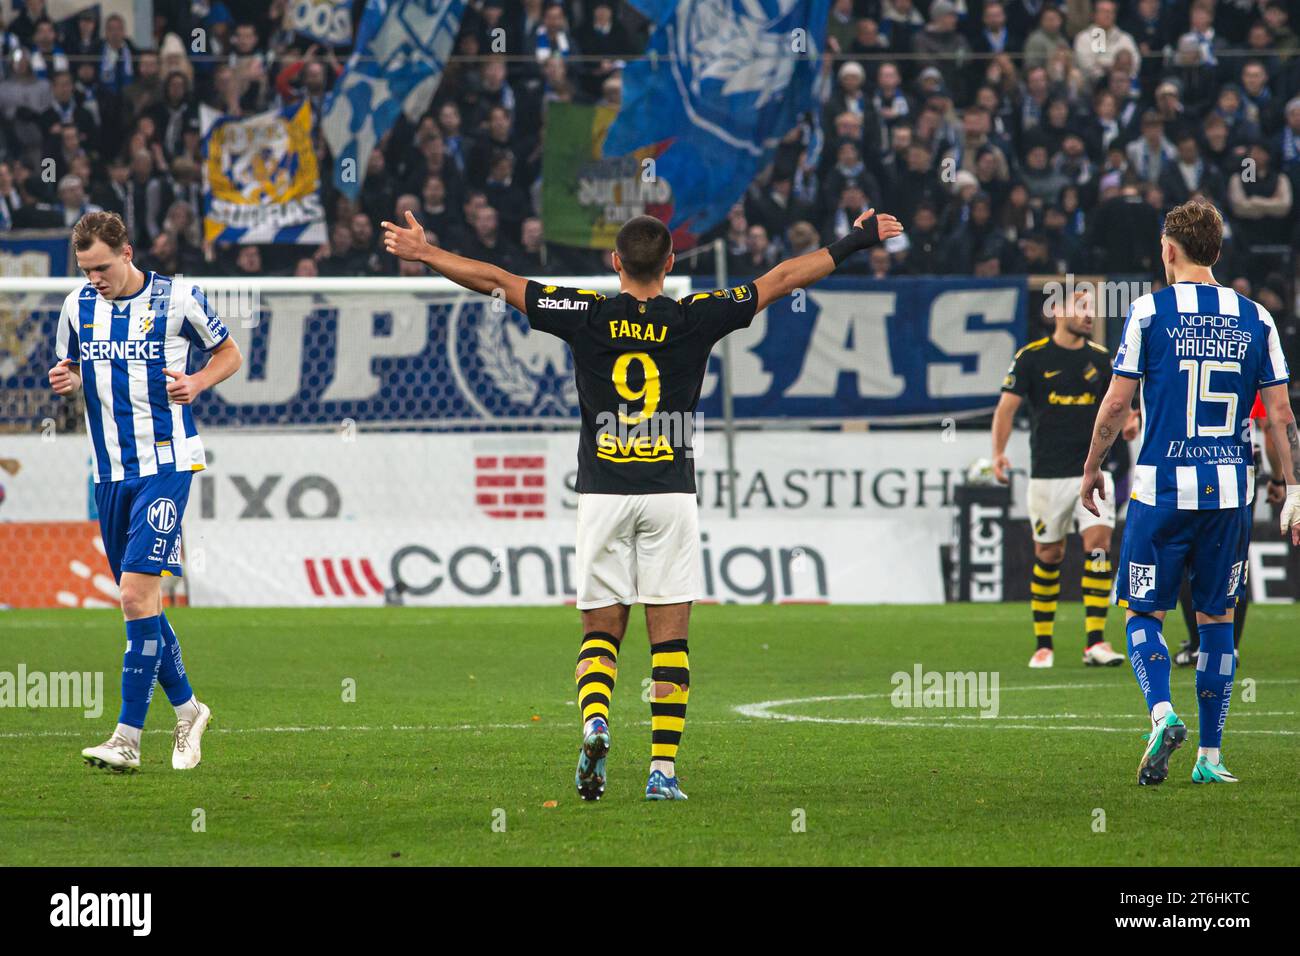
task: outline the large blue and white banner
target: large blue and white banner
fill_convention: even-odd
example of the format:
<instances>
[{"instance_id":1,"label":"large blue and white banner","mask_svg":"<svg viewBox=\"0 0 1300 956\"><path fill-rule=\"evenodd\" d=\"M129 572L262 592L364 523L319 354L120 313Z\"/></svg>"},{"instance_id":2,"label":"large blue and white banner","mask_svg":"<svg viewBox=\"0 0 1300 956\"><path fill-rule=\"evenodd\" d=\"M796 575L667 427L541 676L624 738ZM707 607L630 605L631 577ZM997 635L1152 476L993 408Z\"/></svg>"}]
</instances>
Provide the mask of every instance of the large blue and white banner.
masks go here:
<instances>
[{"instance_id":1,"label":"large blue and white banner","mask_svg":"<svg viewBox=\"0 0 1300 956\"><path fill-rule=\"evenodd\" d=\"M355 48L341 79L325 104L321 128L333 155L335 185L346 195L354 199L360 191L370 153L380 138L392 127L401 112L414 124L428 106L437 88L459 28L465 5L464 0L368 0L359 28Z\"/></svg>"},{"instance_id":2,"label":"large blue and white banner","mask_svg":"<svg viewBox=\"0 0 1300 956\"><path fill-rule=\"evenodd\" d=\"M620 157L646 146L661 145L654 174L671 188L673 210L668 224L680 246L685 234L697 235L718 224L761 168L769 162L781 137L794 127L801 113L818 108L813 89L819 74L831 0L631 0L654 25L646 57L625 69L621 110L604 143L605 157Z\"/></svg>"},{"instance_id":3,"label":"large blue and white banner","mask_svg":"<svg viewBox=\"0 0 1300 956\"><path fill-rule=\"evenodd\" d=\"M302 293L261 293L255 312L224 315L246 358L235 376L201 396L194 413L207 425L401 424L472 429L486 425L560 424L577 419L577 397L569 348L560 338L530 330L524 316L489 297L451 292L312 293L308 283ZM735 412L739 420L927 422L990 411L997 403L1001 381L1016 349L1027 340L1025 279L904 279L881 281L831 279L772 305L729 339ZM45 382L61 295L47 295L44 307L25 314L23 336L0 336L0 389L16 399L3 405L0 422L36 424L56 403ZM706 422L722 416L720 345L711 360L699 405ZM672 294L684 295L688 287L678 282Z\"/></svg>"}]
</instances>

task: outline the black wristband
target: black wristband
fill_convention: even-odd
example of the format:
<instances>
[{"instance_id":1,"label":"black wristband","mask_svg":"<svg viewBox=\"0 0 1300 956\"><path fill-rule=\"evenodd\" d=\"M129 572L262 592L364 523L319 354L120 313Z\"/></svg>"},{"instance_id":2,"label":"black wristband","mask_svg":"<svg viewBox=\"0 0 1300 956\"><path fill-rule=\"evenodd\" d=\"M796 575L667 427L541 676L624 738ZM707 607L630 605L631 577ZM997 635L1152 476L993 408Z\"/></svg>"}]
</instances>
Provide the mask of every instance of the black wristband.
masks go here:
<instances>
[{"instance_id":1,"label":"black wristband","mask_svg":"<svg viewBox=\"0 0 1300 956\"><path fill-rule=\"evenodd\" d=\"M1287 485L1287 481L1281 478L1271 477L1269 480L1271 485L1277 485L1285 487Z\"/></svg>"},{"instance_id":2,"label":"black wristband","mask_svg":"<svg viewBox=\"0 0 1300 956\"><path fill-rule=\"evenodd\" d=\"M879 222L875 215L866 220L863 226L853 228L848 234L825 247L830 254L837 268L851 255L856 252L880 244L879 229Z\"/></svg>"}]
</instances>

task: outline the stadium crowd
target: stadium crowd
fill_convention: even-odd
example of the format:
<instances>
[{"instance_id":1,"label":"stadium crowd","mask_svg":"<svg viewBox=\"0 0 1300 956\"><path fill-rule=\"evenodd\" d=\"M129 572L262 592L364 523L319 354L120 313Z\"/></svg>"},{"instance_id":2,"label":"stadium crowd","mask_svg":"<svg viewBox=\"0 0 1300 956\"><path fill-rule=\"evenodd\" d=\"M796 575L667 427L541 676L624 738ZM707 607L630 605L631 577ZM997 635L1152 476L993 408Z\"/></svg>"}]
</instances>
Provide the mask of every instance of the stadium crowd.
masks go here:
<instances>
[{"instance_id":1,"label":"stadium crowd","mask_svg":"<svg viewBox=\"0 0 1300 956\"><path fill-rule=\"evenodd\" d=\"M1282 316L1290 313L1300 162L1300 41L1296 5L1272 0L833 0L818 113L806 116L710 237L725 238L731 275L749 275L841 236L861 210L877 204L903 219L908 235L848 266L868 274L1153 273L1163 212L1197 193L1211 197L1227 215L1228 238L1220 274ZM417 124L401 120L369 158L364 186L356 203L332 191L328 150L317 131L329 240L318 247L252 246L210 249L202 241L199 103L240 116L307 97L319 111L350 50L325 48L290 30L288 0L158 0L151 49L130 42L122 18L87 12L57 24L45 14L46 0L24 0L16 14L4 3L0 95L0 228L66 227L96 206L124 214L135 246L152 268L196 274L390 275L404 268L379 250L378 223L412 209L441 246L527 274L603 270L602 253L548 244L540 214L541 151L548 102L620 103L623 61L644 49L649 27L629 3L616 0L471 0L436 98ZM689 267L713 271L707 254Z\"/></svg>"}]
</instances>

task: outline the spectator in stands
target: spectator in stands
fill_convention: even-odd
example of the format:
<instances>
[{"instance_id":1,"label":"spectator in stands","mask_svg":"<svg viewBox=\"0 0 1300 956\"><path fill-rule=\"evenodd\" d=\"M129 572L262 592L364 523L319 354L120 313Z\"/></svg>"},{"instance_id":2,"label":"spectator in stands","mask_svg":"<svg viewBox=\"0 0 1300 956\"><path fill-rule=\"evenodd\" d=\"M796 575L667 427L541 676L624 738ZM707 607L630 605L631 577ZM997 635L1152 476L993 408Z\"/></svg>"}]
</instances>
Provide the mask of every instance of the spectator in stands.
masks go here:
<instances>
[{"instance_id":1,"label":"spectator in stands","mask_svg":"<svg viewBox=\"0 0 1300 956\"><path fill-rule=\"evenodd\" d=\"M1267 72L1262 61L1252 59L1245 62L1241 69L1241 93L1247 117L1259 127L1264 137L1271 137L1277 133L1281 125L1281 110L1270 86Z\"/></svg>"},{"instance_id":2,"label":"spectator in stands","mask_svg":"<svg viewBox=\"0 0 1300 956\"><path fill-rule=\"evenodd\" d=\"M1291 178L1294 193L1296 185L1300 185L1300 95L1287 102L1284 114L1285 124L1273 143L1274 154L1278 159L1281 170Z\"/></svg>"},{"instance_id":3,"label":"spectator in stands","mask_svg":"<svg viewBox=\"0 0 1300 956\"><path fill-rule=\"evenodd\" d=\"M1166 166L1172 163L1175 158L1174 147L1164 136L1164 125L1159 114L1149 109L1142 117L1141 126L1141 136L1128 144L1126 151L1129 164L1140 181L1150 183L1157 182Z\"/></svg>"},{"instance_id":4,"label":"spectator in stands","mask_svg":"<svg viewBox=\"0 0 1300 956\"><path fill-rule=\"evenodd\" d=\"M128 231L129 241L142 248L148 248L161 227L161 219L165 206L163 184L155 172L153 157L147 149L138 149L132 155L130 163L130 176L127 182L127 196L124 220Z\"/></svg>"},{"instance_id":5,"label":"spectator in stands","mask_svg":"<svg viewBox=\"0 0 1300 956\"><path fill-rule=\"evenodd\" d=\"M137 53L133 45L126 37L126 25L123 16L112 14L104 21L104 37L98 52L98 82L101 88L113 94L119 94L128 86L135 76Z\"/></svg>"},{"instance_id":6,"label":"spectator in stands","mask_svg":"<svg viewBox=\"0 0 1300 956\"><path fill-rule=\"evenodd\" d=\"M1190 30L1179 39L1190 38L1199 50L1201 64L1214 69L1218 67L1220 53L1225 46L1224 41L1216 34L1213 23L1214 19L1214 9L1213 0L1195 0L1190 11Z\"/></svg>"},{"instance_id":7,"label":"spectator in stands","mask_svg":"<svg viewBox=\"0 0 1300 956\"><path fill-rule=\"evenodd\" d=\"M59 138L63 127L71 127L77 131L80 144L88 150L96 150L98 146L98 128L94 116L77 102L73 80L69 71L55 73L51 80L51 104L38 118L47 142Z\"/></svg>"},{"instance_id":8,"label":"spectator in stands","mask_svg":"<svg viewBox=\"0 0 1300 956\"><path fill-rule=\"evenodd\" d=\"M965 59L971 52L969 41L957 30L958 22L957 8L950 0L934 0L929 9L929 21L924 30L915 35L913 42L913 51L937 62L946 89L959 101L963 101L965 90L963 71L966 65Z\"/></svg>"},{"instance_id":9,"label":"spectator in stands","mask_svg":"<svg viewBox=\"0 0 1300 956\"><path fill-rule=\"evenodd\" d=\"M239 247L234 262L234 271L237 277L257 277L263 275L263 262L260 248L256 245L244 245Z\"/></svg>"},{"instance_id":10,"label":"spectator in stands","mask_svg":"<svg viewBox=\"0 0 1300 956\"><path fill-rule=\"evenodd\" d=\"M1204 118L1202 125L1202 155L1218 169L1226 178L1238 172L1240 155L1244 154L1244 149L1238 151L1229 140L1228 127L1222 116L1212 112Z\"/></svg>"},{"instance_id":11,"label":"spectator in stands","mask_svg":"<svg viewBox=\"0 0 1300 956\"><path fill-rule=\"evenodd\" d=\"M1295 219L1292 215L1293 197L1290 179L1275 168L1270 149L1260 141L1249 147L1247 158L1250 162L1240 174L1229 178L1228 197L1232 213L1239 221L1241 241L1248 246L1267 245L1283 245L1291 242Z\"/></svg>"},{"instance_id":12,"label":"spectator in stands","mask_svg":"<svg viewBox=\"0 0 1300 956\"><path fill-rule=\"evenodd\" d=\"M1156 264L1160 230L1160 214L1144 200L1139 188L1142 181L1133 170L1123 174L1119 194L1101 203L1090 221L1087 243L1092 252L1094 267L1103 272L1124 273L1150 273Z\"/></svg>"},{"instance_id":13,"label":"spectator in stands","mask_svg":"<svg viewBox=\"0 0 1300 956\"><path fill-rule=\"evenodd\" d=\"M55 73L69 71L69 62L67 56L57 41L54 24L49 19L43 19L37 22L29 52L32 59L33 74L42 79L51 79Z\"/></svg>"},{"instance_id":14,"label":"spectator in stands","mask_svg":"<svg viewBox=\"0 0 1300 956\"><path fill-rule=\"evenodd\" d=\"M76 20L70 29L66 31L64 39L64 51L72 58L87 58L96 56L100 46L100 40L97 15L94 9L87 9L79 13Z\"/></svg>"},{"instance_id":15,"label":"spectator in stands","mask_svg":"<svg viewBox=\"0 0 1300 956\"><path fill-rule=\"evenodd\" d=\"M23 205L21 196L16 188L11 165L6 162L0 162L0 232L6 231L14 227L14 214Z\"/></svg>"},{"instance_id":16,"label":"spectator in stands","mask_svg":"<svg viewBox=\"0 0 1300 956\"><path fill-rule=\"evenodd\" d=\"M752 188L745 201L746 216L750 222L762 225L770 236L777 237L784 236L794 222L807 219L814 214L813 207L794 196L792 179L787 175L773 175L765 189Z\"/></svg>"},{"instance_id":17,"label":"spectator in stands","mask_svg":"<svg viewBox=\"0 0 1300 956\"><path fill-rule=\"evenodd\" d=\"M11 70L9 77L0 82L0 117L8 127L12 146L16 152L24 152L33 156L41 152L43 136L38 117L52 104L51 83L33 76L30 56L20 49L10 58Z\"/></svg>"},{"instance_id":18,"label":"spectator in stands","mask_svg":"<svg viewBox=\"0 0 1300 956\"><path fill-rule=\"evenodd\" d=\"M999 0L986 0L980 18L980 25L972 31L971 48L975 54L989 55L1022 50L1025 37L1014 34L1009 27L1005 8ZM984 66L979 59L972 64L972 86L977 85Z\"/></svg>"},{"instance_id":19,"label":"spectator in stands","mask_svg":"<svg viewBox=\"0 0 1300 956\"><path fill-rule=\"evenodd\" d=\"M940 180L936 165L932 163L931 154L926 146L914 142L906 151L906 167L889 192L900 220L909 224L908 229L912 228L910 223L916 209L923 203L931 205L932 211L939 208L945 200L943 185Z\"/></svg>"},{"instance_id":20,"label":"spectator in stands","mask_svg":"<svg viewBox=\"0 0 1300 956\"><path fill-rule=\"evenodd\" d=\"M176 71L169 74L164 81L162 98L151 107L150 114L159 133L159 141L165 157L174 158L184 150L184 133L188 131L199 132L198 109L192 100L189 81L183 73Z\"/></svg>"},{"instance_id":21,"label":"spectator in stands","mask_svg":"<svg viewBox=\"0 0 1300 956\"><path fill-rule=\"evenodd\" d=\"M135 118L147 113L162 99L162 81L159 58L156 52L142 51L139 55L136 72L131 82L123 90L122 99L128 115Z\"/></svg>"},{"instance_id":22,"label":"spectator in stands","mask_svg":"<svg viewBox=\"0 0 1300 956\"><path fill-rule=\"evenodd\" d=\"M23 0L22 8L10 23L9 30L22 46L30 47L40 21L48 21L47 0Z\"/></svg>"},{"instance_id":23,"label":"spectator in stands","mask_svg":"<svg viewBox=\"0 0 1300 956\"><path fill-rule=\"evenodd\" d=\"M938 228L938 219L935 205L928 200L923 200L915 206L905 234L908 244L905 261L906 272L916 275L935 274L943 272L943 240Z\"/></svg>"},{"instance_id":24,"label":"spectator in stands","mask_svg":"<svg viewBox=\"0 0 1300 956\"><path fill-rule=\"evenodd\" d=\"M1112 0L1099 0L1094 4L1091 26L1081 31L1075 36L1074 45L1075 62L1089 83L1095 83L1107 73L1122 51L1131 54L1130 76L1137 76L1141 63L1141 56L1133 37L1116 25L1116 3Z\"/></svg>"},{"instance_id":25,"label":"spectator in stands","mask_svg":"<svg viewBox=\"0 0 1300 956\"><path fill-rule=\"evenodd\" d=\"M1036 139L1031 142L1025 155L1021 177L1033 200L1042 204L1050 204L1055 202L1069 180L1051 165L1048 145L1043 139Z\"/></svg>"},{"instance_id":26,"label":"spectator in stands","mask_svg":"<svg viewBox=\"0 0 1300 956\"><path fill-rule=\"evenodd\" d=\"M58 210L62 217L63 225L70 229L84 214L102 211L98 206L90 202L87 197L84 180L74 175L68 175L58 183Z\"/></svg>"},{"instance_id":27,"label":"spectator in stands","mask_svg":"<svg viewBox=\"0 0 1300 956\"><path fill-rule=\"evenodd\" d=\"M820 232L824 240L829 243L848 234L857 218L870 207L866 191L862 182L850 179L844 182L835 207L830 211Z\"/></svg>"},{"instance_id":28,"label":"spectator in stands","mask_svg":"<svg viewBox=\"0 0 1300 956\"><path fill-rule=\"evenodd\" d=\"M438 108L438 129L443 139L445 153L455 165L459 174L464 175L469 144L466 138L462 134L462 114L456 102L445 102Z\"/></svg>"},{"instance_id":29,"label":"spectator in stands","mask_svg":"<svg viewBox=\"0 0 1300 956\"><path fill-rule=\"evenodd\" d=\"M548 258L541 219L534 216L524 219L521 228L521 249L517 255L517 261L525 274L544 274L548 267Z\"/></svg>"},{"instance_id":30,"label":"spectator in stands","mask_svg":"<svg viewBox=\"0 0 1300 956\"><path fill-rule=\"evenodd\" d=\"M1123 28L1134 38L1141 60L1141 73L1144 83L1149 84L1155 80L1166 52L1172 41L1171 17L1162 8L1162 0L1138 0L1123 23Z\"/></svg>"},{"instance_id":31,"label":"spectator in stands","mask_svg":"<svg viewBox=\"0 0 1300 956\"><path fill-rule=\"evenodd\" d=\"M846 53L852 43L858 22L854 12L854 0L833 0L827 28L828 46L833 42L832 51L838 54Z\"/></svg>"},{"instance_id":32,"label":"spectator in stands","mask_svg":"<svg viewBox=\"0 0 1300 956\"><path fill-rule=\"evenodd\" d=\"M815 228L809 221L801 220L792 224L788 232L789 257L796 257L816 250L822 246L820 236Z\"/></svg>"},{"instance_id":33,"label":"spectator in stands","mask_svg":"<svg viewBox=\"0 0 1300 956\"><path fill-rule=\"evenodd\" d=\"M1184 105L1181 100L1181 85L1176 79L1170 78L1160 82L1156 88L1155 101L1155 109L1161 120L1165 138L1174 143L1191 125Z\"/></svg>"},{"instance_id":34,"label":"spectator in stands","mask_svg":"<svg viewBox=\"0 0 1300 956\"><path fill-rule=\"evenodd\" d=\"M530 50L540 63L554 56L565 58L577 55L580 51L576 42L570 32L564 8L557 2L546 7L542 16L542 22L531 35Z\"/></svg>"},{"instance_id":35,"label":"spectator in stands","mask_svg":"<svg viewBox=\"0 0 1300 956\"><path fill-rule=\"evenodd\" d=\"M519 248L501 232L498 212L490 206L484 205L475 213L472 225L473 232L463 243L461 253L467 257L491 263L508 271L518 271L515 263Z\"/></svg>"},{"instance_id":36,"label":"spectator in stands","mask_svg":"<svg viewBox=\"0 0 1300 956\"><path fill-rule=\"evenodd\" d=\"M1176 146L1177 157L1175 161L1166 165L1157 181L1169 206L1182 204L1196 194L1202 195L1221 206L1225 200L1225 185L1221 173L1201 157L1197 138L1193 130L1187 129L1180 134Z\"/></svg>"},{"instance_id":37,"label":"spectator in stands","mask_svg":"<svg viewBox=\"0 0 1300 956\"><path fill-rule=\"evenodd\" d=\"M854 47L861 46L853 52L875 52L869 34L876 32L887 44L890 50L897 53L922 52L916 45L917 37L925 31L926 20L916 8L912 0L882 0L878 31L871 28L876 26L872 20L860 20Z\"/></svg>"}]
</instances>

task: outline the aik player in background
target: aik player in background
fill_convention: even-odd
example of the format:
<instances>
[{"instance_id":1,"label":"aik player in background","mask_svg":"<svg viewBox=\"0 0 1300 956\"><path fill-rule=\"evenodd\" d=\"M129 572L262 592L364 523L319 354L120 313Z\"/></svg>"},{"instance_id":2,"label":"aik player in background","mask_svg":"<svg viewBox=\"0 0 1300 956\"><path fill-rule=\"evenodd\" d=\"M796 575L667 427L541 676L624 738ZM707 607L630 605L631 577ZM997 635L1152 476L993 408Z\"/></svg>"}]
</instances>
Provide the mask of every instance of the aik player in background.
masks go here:
<instances>
[{"instance_id":1,"label":"aik player in background","mask_svg":"<svg viewBox=\"0 0 1300 956\"><path fill-rule=\"evenodd\" d=\"M691 603L702 594L701 563L691 431L710 353L718 339L749 324L770 302L830 275L846 257L903 232L896 218L867 210L848 235L825 248L782 263L752 282L726 290L696 293L676 302L663 295L664 280L674 263L671 236L663 223L647 215L632 219L619 230L613 262L621 290L617 296L540 284L426 244L424 231L408 211L406 229L384 221L386 249L404 259L420 261L460 285L477 292L503 294L508 303L525 314L532 329L564 338L572 352L581 413L578 461L576 558L583 637L575 670L584 731L575 782L582 799L597 800L604 792L606 757L610 744L609 705L617 674L617 657L633 603L645 604L652 663L652 749L646 799L686 799L678 783L675 759L684 727L690 682L687 642Z\"/></svg>"},{"instance_id":2,"label":"aik player in background","mask_svg":"<svg viewBox=\"0 0 1300 956\"><path fill-rule=\"evenodd\" d=\"M1032 528L1035 558L1031 582L1031 606L1037 647L1028 665L1032 668L1051 668L1054 662L1053 638L1066 536L1077 526L1085 556L1082 582L1085 629L1084 665L1119 666L1124 660L1104 638L1111 586L1110 546L1115 519L1113 476L1106 474L1106 505L1097 516L1084 510L1077 494L1099 401L1111 379L1109 356L1105 348L1092 341L1093 311L1089 297L1079 293L1070 302L1048 300L1044 311L1055 321L1052 335L1029 343L1017 353L1004 381L992 425L993 464L996 480L1008 483L1011 464L1005 452L1017 409L1029 402L1031 458L1027 508Z\"/></svg>"},{"instance_id":3,"label":"aik player in background","mask_svg":"<svg viewBox=\"0 0 1300 956\"><path fill-rule=\"evenodd\" d=\"M1219 752L1236 668L1233 640L1234 607L1245 583L1255 479L1249 414L1257 389L1266 409L1272 441L1288 485L1281 516L1281 531L1300 545L1300 444L1287 392L1289 376L1273 317L1262 306L1215 281L1211 268L1219 258L1223 224L1218 210L1204 199L1194 199L1168 212L1160 248L1169 286L1132 303L1113 367L1115 375L1098 415L1081 488L1082 503L1094 514L1099 510L1093 494L1106 488L1099 468L1129 415L1132 399L1140 381L1144 439L1137 463L1120 556L1115 602L1126 608L1129 657L1151 716L1152 730L1138 767L1138 784L1151 786L1166 780L1170 755L1184 742L1188 730L1172 707L1170 689L1171 654L1162 632L1165 613L1174 607L1185 572L1189 578L1199 635L1195 685L1199 713L1199 754L1191 776L1194 783L1235 783Z\"/></svg>"},{"instance_id":4,"label":"aik player in background","mask_svg":"<svg viewBox=\"0 0 1300 956\"><path fill-rule=\"evenodd\" d=\"M212 711L194 697L183 663L179 641L162 610L160 576L181 574L181 526L193 472L205 468L205 455L190 406L199 393L231 376L242 364L239 349L197 286L136 268L124 221L115 213L96 212L81 217L71 235L77 263L88 281L65 299L56 334L56 366L48 372L52 389L66 397L84 388L85 411L94 464L95 498L106 556L119 587L127 640L122 672L122 705L116 729L105 743L81 751L85 762L119 772L139 769L141 733L157 679L175 710L172 767L189 770L200 763L200 742ZM204 369L191 372L194 349L211 355Z\"/></svg>"}]
</instances>

